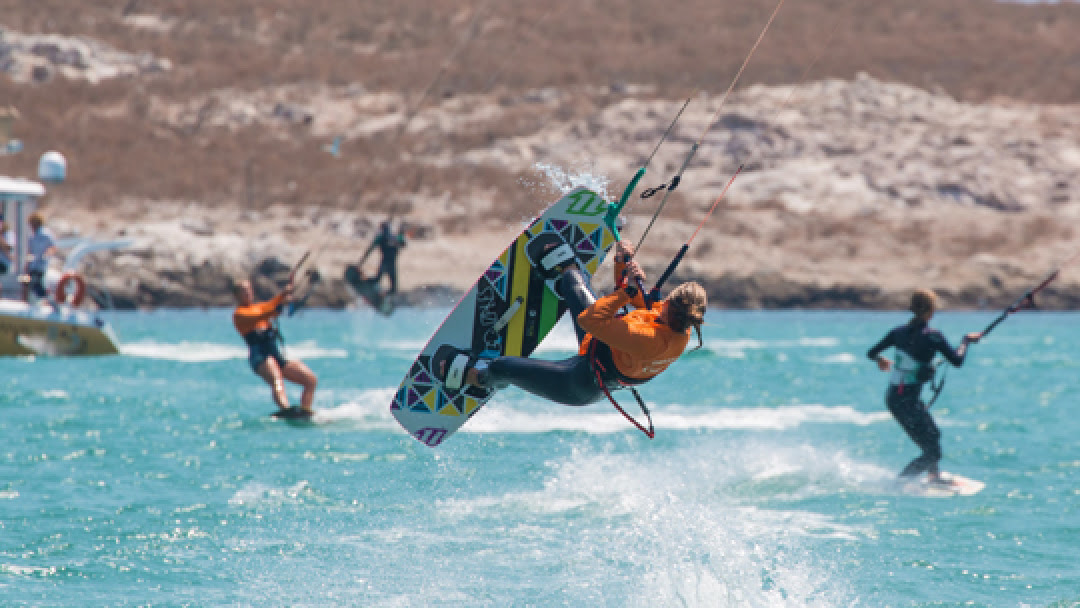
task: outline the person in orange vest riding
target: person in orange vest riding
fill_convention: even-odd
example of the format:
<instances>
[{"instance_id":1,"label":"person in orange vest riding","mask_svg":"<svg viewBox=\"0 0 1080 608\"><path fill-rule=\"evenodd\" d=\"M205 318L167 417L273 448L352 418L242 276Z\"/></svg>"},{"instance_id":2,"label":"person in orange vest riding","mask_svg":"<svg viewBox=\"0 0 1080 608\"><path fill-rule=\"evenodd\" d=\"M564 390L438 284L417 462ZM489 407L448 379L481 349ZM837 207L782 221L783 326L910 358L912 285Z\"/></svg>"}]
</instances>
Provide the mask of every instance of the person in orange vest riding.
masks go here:
<instances>
[{"instance_id":1,"label":"person in orange vest riding","mask_svg":"<svg viewBox=\"0 0 1080 608\"><path fill-rule=\"evenodd\" d=\"M454 390L464 384L499 387L513 385L540 397L566 405L587 405L601 400L607 391L643 384L660 374L683 353L692 334L697 334L698 348L702 346L701 330L708 299L704 288L694 281L680 284L664 299L648 309L639 290L632 296L626 286L645 280L645 273L633 258L634 247L619 241L615 258L616 291L597 300L567 245L556 237L547 247L547 254L542 256L541 269L551 278L557 278L556 289L570 309L579 341L579 353L567 359L554 361L512 356L503 356L488 360L473 358L466 352L447 346L440 347L433 357L432 367L443 379L447 389ZM619 312L625 305L635 308L623 316Z\"/></svg>"},{"instance_id":2,"label":"person in orange vest riding","mask_svg":"<svg viewBox=\"0 0 1080 608\"><path fill-rule=\"evenodd\" d=\"M251 282L243 279L235 284L233 290L237 305L233 315L233 324L249 347L249 364L252 370L271 386L274 400L281 412L289 412L291 408L285 391L284 379L304 387L301 397L300 414L310 416L313 412L312 408L317 382L315 374L301 361L285 359L280 347L283 341L276 320L294 289L291 279L279 294L270 300L256 303Z\"/></svg>"}]
</instances>

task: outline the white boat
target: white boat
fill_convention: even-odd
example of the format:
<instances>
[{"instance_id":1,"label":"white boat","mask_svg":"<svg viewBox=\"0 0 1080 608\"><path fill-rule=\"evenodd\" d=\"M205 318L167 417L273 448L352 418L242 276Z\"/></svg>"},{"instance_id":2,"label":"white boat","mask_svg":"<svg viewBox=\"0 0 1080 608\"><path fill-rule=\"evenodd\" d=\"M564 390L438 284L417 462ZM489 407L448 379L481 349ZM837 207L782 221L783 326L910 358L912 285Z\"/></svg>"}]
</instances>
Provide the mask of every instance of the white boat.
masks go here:
<instances>
[{"instance_id":1,"label":"white boat","mask_svg":"<svg viewBox=\"0 0 1080 608\"><path fill-rule=\"evenodd\" d=\"M0 176L0 211L15 235L10 266L0 277L0 356L31 355L65 356L80 355L106 355L118 353L116 336L107 323L94 312L82 306L85 301L85 283L76 271L79 258L89 251L117 247L121 243L80 243L69 253L63 271L51 270L45 274L49 297L29 302L22 300L23 286L19 276L28 258L27 246L30 235L28 218L45 192L44 185L34 181Z\"/></svg>"}]
</instances>

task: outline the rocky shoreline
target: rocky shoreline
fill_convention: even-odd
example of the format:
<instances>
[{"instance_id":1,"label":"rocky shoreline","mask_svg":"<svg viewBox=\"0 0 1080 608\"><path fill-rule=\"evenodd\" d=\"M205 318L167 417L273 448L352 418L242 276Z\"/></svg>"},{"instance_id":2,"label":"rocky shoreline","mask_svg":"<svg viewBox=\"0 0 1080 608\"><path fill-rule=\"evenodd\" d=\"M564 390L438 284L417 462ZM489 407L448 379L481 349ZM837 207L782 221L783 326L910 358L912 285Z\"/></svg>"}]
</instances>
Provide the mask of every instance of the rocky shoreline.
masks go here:
<instances>
[{"instance_id":1,"label":"rocky shoreline","mask_svg":"<svg viewBox=\"0 0 1080 608\"><path fill-rule=\"evenodd\" d=\"M763 271L747 276L728 273L716 278L673 277L672 285L684 280L698 280L706 287L712 307L728 309L812 309L905 310L911 293L906 289L889 290L872 283L825 285L793 281L776 272ZM203 264L185 271L150 271L140 280L131 281L132 273L119 280L98 274L108 265L95 266L96 273L89 275L88 286L92 292L109 295L100 303L117 310L205 307L227 307L233 304L227 289L228 282L238 276L217 265ZM999 283L989 282L984 286L966 285L956 289L945 286L934 287L949 309L1001 309L1013 303L1027 288L1007 289ZM403 289L393 298L398 307L449 307L459 300L468 287L432 282ZM340 277L324 267L307 303L308 307L339 309L365 305ZM270 298L284 282L291 268L275 256L258 263L253 272L242 275L252 279L260 298ZM1080 310L1080 287L1068 283L1062 287L1052 286L1040 293L1039 308L1045 310Z\"/></svg>"},{"instance_id":2,"label":"rocky shoreline","mask_svg":"<svg viewBox=\"0 0 1080 608\"><path fill-rule=\"evenodd\" d=\"M1078 247L1074 227L1080 216L1080 115L1074 107L1012 103L963 104L945 95L861 77L850 82L824 81L797 88L752 86L731 98L640 253L648 273L660 273L741 164L744 168L692 247L678 277L703 282L714 305L731 308L904 308L912 288L936 288L951 308L995 308L1008 305ZM84 272L93 288L109 292L118 308L229 306L228 281L238 276L254 276L261 295L266 296L305 250L314 250L322 280L309 304L340 308L356 301L342 279L345 265L357 263L384 218L407 226L412 237L400 260L402 305L450 305L463 293L526 222L570 187L585 184L609 198L623 187L609 176L629 175L651 149L681 102L622 98L584 118L543 123L535 132L475 144L456 151L433 144L427 154L403 155L401 162L429 174L484 170L519 179L470 182L464 191L427 186L395 195L395 204L354 209L338 204L275 203L263 206L125 200L103 210L78 205L78 192L62 184L46 197L57 231L132 241L128 249L91 258ZM481 114L497 123L509 101L492 94L419 112L410 124L425 140L441 141ZM671 175L718 102L702 97L657 154L644 188ZM1055 309L1080 308L1080 271L1070 269L1046 292L1042 306ZM655 200L634 199L626 214L628 239L640 234L655 208ZM387 108L383 126L401 125L401 115Z\"/></svg>"},{"instance_id":3,"label":"rocky shoreline","mask_svg":"<svg viewBox=\"0 0 1080 608\"><path fill-rule=\"evenodd\" d=\"M335 238L327 238L329 216L315 209L311 220L297 223L292 240L286 244L270 233L251 234L232 228L220 233L208 227L169 219L130 224L111 238L129 239L129 246L118 251L92 254L82 270L92 293L109 293L108 306L122 310L139 309L232 306L229 283L238 278L251 278L261 299L271 296L284 282L295 261L310 250L321 279L312 288L309 307L342 308L364 305L343 280L345 266L357 262L373 236L365 221L349 225L357 232L343 235L344 222L329 221ZM833 266L823 266L818 274L777 266L784 256L763 254L772 264L754 262L745 273L713 262L723 234L711 234L693 250L671 281L697 280L707 288L712 306L733 309L904 309L913 287L926 285L936 289L949 309L997 309L1010 304L1051 267L1025 268L1014 262L988 255L977 256L965 267L943 272L933 267L907 268L903 281L881 282L879 272L869 272L860 280L858 270L841 273ZM440 236L434 226L415 224L421 237L411 239L400 259L402 288L394 300L400 306L452 306L521 226ZM1039 307L1049 310L1080 309L1080 290L1075 273L1065 271L1063 278L1040 295ZM272 210L256 220L250 211L216 209L220 225L236 226L244 215L254 228L283 221ZM667 265L668 258L645 249L640 256L648 272L655 276ZM60 230L72 233L80 213L56 221ZM595 281L599 290L611 289L605 266ZM1055 252L1063 252L1062 242L1050 245L1045 258L1052 259ZM689 228L679 221L657 232L679 232L671 228ZM641 226L647 218L635 216L629 226ZM373 254L366 267L372 271L378 254ZM727 231L740 231L737 221Z\"/></svg>"},{"instance_id":4,"label":"rocky shoreline","mask_svg":"<svg viewBox=\"0 0 1080 608\"><path fill-rule=\"evenodd\" d=\"M356 301L343 279L345 266L357 262L373 238L375 226L388 219L409 229L410 243L400 258L401 305L451 305L530 219L572 187L585 185L612 200L645 158L653 158L641 190L671 179L702 132L707 135L639 255L649 273L659 274L723 192L718 209L703 228L676 278L702 281L716 307L902 309L914 287L934 287L952 308L1005 307L1075 250L1080 208L1080 114L1075 107L1009 101L963 102L948 94L858 75L851 80L830 79L793 86L749 85L728 98L699 93L654 157L650 154L684 101L658 98L650 85L586 86L451 95L414 108L402 93L347 84L306 83L245 89L223 88L171 98L147 93L128 103L85 108L100 121L120 117L153 129L137 145L176 145L186 154L209 149L223 159L214 176L226 186L211 199L185 201L130 195L98 205L86 201L113 176L148 172L143 166L106 167L88 190L84 158L70 158L73 179L50 187L44 205L55 233L130 242L123 250L94 254L83 272L104 305L122 308L228 306L230 280L253 276L260 298L270 295L304 251L312 251L322 278L308 304L341 309ZM62 64L64 77L149 78L169 72L167 60L114 52L88 41L5 32L9 71L33 81L34 66ZM301 142L309 172L290 175L291 167L266 164L289 151L243 143L254 133L275 135L290 146ZM1080 308L1080 271L1069 271L1046 293L1044 307ZM658 201L634 198L625 212L627 239L641 234ZM155 175L203 188L202 176L179 162Z\"/></svg>"}]
</instances>

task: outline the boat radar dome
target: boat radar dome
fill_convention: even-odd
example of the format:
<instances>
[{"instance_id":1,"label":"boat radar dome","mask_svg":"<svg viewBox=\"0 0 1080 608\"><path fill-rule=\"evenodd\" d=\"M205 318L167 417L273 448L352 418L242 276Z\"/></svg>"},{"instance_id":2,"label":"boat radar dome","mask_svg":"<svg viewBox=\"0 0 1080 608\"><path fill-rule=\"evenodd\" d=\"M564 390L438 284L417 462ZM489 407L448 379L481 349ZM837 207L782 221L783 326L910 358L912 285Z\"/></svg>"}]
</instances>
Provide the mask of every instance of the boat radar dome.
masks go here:
<instances>
[{"instance_id":1,"label":"boat radar dome","mask_svg":"<svg viewBox=\"0 0 1080 608\"><path fill-rule=\"evenodd\" d=\"M48 151L40 158L38 169L38 176L40 180L50 182L60 183L66 180L66 171L67 165L65 157L57 151Z\"/></svg>"}]
</instances>

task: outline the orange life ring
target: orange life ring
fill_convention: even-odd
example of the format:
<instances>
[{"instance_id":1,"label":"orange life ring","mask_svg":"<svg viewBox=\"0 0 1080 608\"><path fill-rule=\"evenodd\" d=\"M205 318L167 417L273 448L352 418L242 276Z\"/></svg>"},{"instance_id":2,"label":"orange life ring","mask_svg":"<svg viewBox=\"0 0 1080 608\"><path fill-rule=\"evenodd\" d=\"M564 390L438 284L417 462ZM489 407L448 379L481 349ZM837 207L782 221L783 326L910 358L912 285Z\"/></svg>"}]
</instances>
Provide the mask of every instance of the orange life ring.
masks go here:
<instances>
[{"instance_id":1,"label":"orange life ring","mask_svg":"<svg viewBox=\"0 0 1080 608\"><path fill-rule=\"evenodd\" d=\"M74 291L72 297L71 305L75 307L80 306L84 298L86 288L85 281L81 275L73 272L65 272L60 278L57 284L55 296L58 302L65 302L67 299L66 287L69 281L74 281Z\"/></svg>"}]
</instances>

